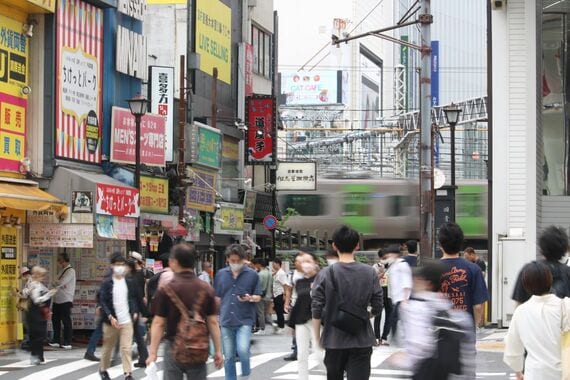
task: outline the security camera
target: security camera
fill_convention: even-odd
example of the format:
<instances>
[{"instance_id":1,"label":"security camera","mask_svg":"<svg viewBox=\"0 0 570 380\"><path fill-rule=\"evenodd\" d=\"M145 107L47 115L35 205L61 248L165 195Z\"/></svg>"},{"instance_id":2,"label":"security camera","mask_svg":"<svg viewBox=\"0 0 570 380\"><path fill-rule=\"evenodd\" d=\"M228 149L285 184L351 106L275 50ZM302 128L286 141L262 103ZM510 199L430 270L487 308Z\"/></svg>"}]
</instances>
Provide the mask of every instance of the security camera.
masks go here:
<instances>
[{"instance_id":1,"label":"security camera","mask_svg":"<svg viewBox=\"0 0 570 380\"><path fill-rule=\"evenodd\" d=\"M215 206L216 210L217 210L221 209L221 205L218 203L216 203Z\"/></svg>"},{"instance_id":2,"label":"security camera","mask_svg":"<svg viewBox=\"0 0 570 380\"><path fill-rule=\"evenodd\" d=\"M33 30L35 25L37 25L37 23L35 20L31 20L24 24L22 28L24 33L26 37L31 38L33 37Z\"/></svg>"},{"instance_id":3,"label":"security camera","mask_svg":"<svg viewBox=\"0 0 570 380\"><path fill-rule=\"evenodd\" d=\"M22 95L27 95L31 94L32 90L31 87L26 85L21 88L21 91Z\"/></svg>"}]
</instances>

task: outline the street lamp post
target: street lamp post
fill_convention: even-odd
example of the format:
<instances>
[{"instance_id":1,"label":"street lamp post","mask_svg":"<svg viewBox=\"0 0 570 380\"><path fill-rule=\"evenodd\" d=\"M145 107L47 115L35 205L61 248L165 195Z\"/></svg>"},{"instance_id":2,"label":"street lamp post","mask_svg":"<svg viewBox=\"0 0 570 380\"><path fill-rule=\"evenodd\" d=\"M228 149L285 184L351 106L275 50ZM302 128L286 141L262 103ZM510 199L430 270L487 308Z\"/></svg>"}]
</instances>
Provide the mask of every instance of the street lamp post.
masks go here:
<instances>
[{"instance_id":1,"label":"street lamp post","mask_svg":"<svg viewBox=\"0 0 570 380\"><path fill-rule=\"evenodd\" d=\"M450 126L451 142L451 186L455 195L456 183L456 175L455 166L456 162L455 155L455 132L456 126L459 120L460 113L462 112L461 108L453 103L450 105L443 108L443 109L447 122ZM453 208L452 220L455 222L455 205Z\"/></svg>"},{"instance_id":2,"label":"street lamp post","mask_svg":"<svg viewBox=\"0 0 570 380\"><path fill-rule=\"evenodd\" d=\"M135 135L136 144L135 149L135 171L134 186L140 191L140 169L141 165L140 158L141 125L142 117L146 114L148 106L148 101L143 95L138 95L128 100L130 110L135 119L136 130ZM141 220L140 216L137 220L136 235L136 246L141 253Z\"/></svg>"}]
</instances>

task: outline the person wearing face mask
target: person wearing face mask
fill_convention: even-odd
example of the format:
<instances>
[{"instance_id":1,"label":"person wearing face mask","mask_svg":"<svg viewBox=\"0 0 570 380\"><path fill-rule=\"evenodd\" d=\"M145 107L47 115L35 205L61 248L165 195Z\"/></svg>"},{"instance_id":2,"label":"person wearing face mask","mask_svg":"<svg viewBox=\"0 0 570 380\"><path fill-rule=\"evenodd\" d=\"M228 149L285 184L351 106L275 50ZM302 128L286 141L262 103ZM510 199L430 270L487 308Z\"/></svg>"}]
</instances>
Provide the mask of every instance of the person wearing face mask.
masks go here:
<instances>
[{"instance_id":1,"label":"person wearing face mask","mask_svg":"<svg viewBox=\"0 0 570 380\"><path fill-rule=\"evenodd\" d=\"M123 370L125 380L132 380L132 366L131 347L133 339L133 327L137 322L140 311L140 307L143 303L142 296L132 281L126 278L127 272L126 260L121 254L117 253L110 258L112 275L104 280L99 291L99 301L102 311L102 317L104 321L103 330L103 346L99 372L102 380L111 380L107 370L111 364L111 355L116 344L119 339Z\"/></svg>"},{"instance_id":2,"label":"person wearing face mask","mask_svg":"<svg viewBox=\"0 0 570 380\"><path fill-rule=\"evenodd\" d=\"M250 268L244 265L246 254L242 246L238 244L233 244L226 249L226 258L229 266L218 271L215 277L214 285L216 296L221 299L220 322L222 334L222 342L224 358L225 380L237 380L235 359L237 351L241 365L242 376L249 376L251 372L250 361L250 344L252 328L256 321L256 303L260 301L262 293L258 274Z\"/></svg>"},{"instance_id":3,"label":"person wearing face mask","mask_svg":"<svg viewBox=\"0 0 570 380\"><path fill-rule=\"evenodd\" d=\"M315 353L318 357L318 361L322 363L323 353L313 331L311 309L311 297L310 292L315 278L319 271L318 261L316 257L313 253L305 253L302 257L302 262L301 264L304 277L296 281L295 288L297 295L297 300L290 313L289 326L294 328L297 348L298 372L298 380L309 380L309 372L308 363L310 348L312 346Z\"/></svg>"},{"instance_id":4,"label":"person wearing face mask","mask_svg":"<svg viewBox=\"0 0 570 380\"><path fill-rule=\"evenodd\" d=\"M407 302L410 298L413 285L412 272L409 265L401 256L400 246L396 245L390 245L385 250L385 255L387 263L389 267L387 274L389 278L388 290L388 294L392 302L393 308L391 315L391 323L392 339L397 338L397 330L399 318L399 312L400 304Z\"/></svg>"}]
</instances>

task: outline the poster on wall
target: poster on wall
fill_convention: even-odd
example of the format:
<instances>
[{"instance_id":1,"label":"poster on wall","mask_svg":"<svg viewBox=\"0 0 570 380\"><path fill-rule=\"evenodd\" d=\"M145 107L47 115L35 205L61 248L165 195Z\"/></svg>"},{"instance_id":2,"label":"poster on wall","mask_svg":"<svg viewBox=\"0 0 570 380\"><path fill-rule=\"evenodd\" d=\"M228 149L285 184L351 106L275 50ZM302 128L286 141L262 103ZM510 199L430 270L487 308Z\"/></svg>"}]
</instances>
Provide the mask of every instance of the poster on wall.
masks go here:
<instances>
[{"instance_id":1,"label":"poster on wall","mask_svg":"<svg viewBox=\"0 0 570 380\"><path fill-rule=\"evenodd\" d=\"M243 205L239 204L227 203L222 202L220 205L220 209L216 212L216 216L214 218L214 233L219 234L242 235L244 228L244 210Z\"/></svg>"},{"instance_id":2,"label":"poster on wall","mask_svg":"<svg viewBox=\"0 0 570 380\"><path fill-rule=\"evenodd\" d=\"M78 248L93 248L93 236L94 230L92 224L30 224L29 233L29 244L33 247L45 247Z\"/></svg>"},{"instance_id":3,"label":"poster on wall","mask_svg":"<svg viewBox=\"0 0 570 380\"><path fill-rule=\"evenodd\" d=\"M191 144L192 148L191 153L191 163L196 164L215 169L221 168L222 152L222 135L220 131L209 126L195 121L191 129Z\"/></svg>"},{"instance_id":4,"label":"poster on wall","mask_svg":"<svg viewBox=\"0 0 570 380\"><path fill-rule=\"evenodd\" d=\"M2 34L0 41L0 63L2 68L0 75L0 171L19 172L21 160L26 156L26 122L27 92L23 90L28 87L28 60L29 40L23 32L23 23L7 17L0 15L0 27Z\"/></svg>"},{"instance_id":5,"label":"poster on wall","mask_svg":"<svg viewBox=\"0 0 570 380\"><path fill-rule=\"evenodd\" d=\"M19 239L17 228L12 228L0 227L0 248L1 252L0 261L0 282L2 285L0 288L0 314L0 349L13 348L17 342L17 316L16 299L12 293L14 288L18 288L18 269L17 250Z\"/></svg>"},{"instance_id":6,"label":"poster on wall","mask_svg":"<svg viewBox=\"0 0 570 380\"><path fill-rule=\"evenodd\" d=\"M150 106L150 112L165 117L165 159L169 162L173 160L173 138L174 116L174 91L175 83L173 67L149 66L149 77L150 79L148 87Z\"/></svg>"},{"instance_id":7,"label":"poster on wall","mask_svg":"<svg viewBox=\"0 0 570 380\"><path fill-rule=\"evenodd\" d=\"M118 163L135 164L136 160L136 129L135 118L128 109L117 107L112 107L111 132L111 161ZM142 117L141 122L140 162L145 165L161 167L165 167L165 118L161 115L147 114Z\"/></svg>"},{"instance_id":8,"label":"poster on wall","mask_svg":"<svg viewBox=\"0 0 570 380\"><path fill-rule=\"evenodd\" d=\"M96 214L131 217L135 218L140 216L139 193L137 189L120 186L97 183L96 208Z\"/></svg>"},{"instance_id":9,"label":"poster on wall","mask_svg":"<svg viewBox=\"0 0 570 380\"><path fill-rule=\"evenodd\" d=\"M196 0L196 14L195 33L196 37L195 48L195 52L200 55L200 71L212 76L214 67L218 69L218 79L227 84L231 84L231 34L232 30L231 17L231 9L218 0Z\"/></svg>"},{"instance_id":10,"label":"poster on wall","mask_svg":"<svg viewBox=\"0 0 570 380\"><path fill-rule=\"evenodd\" d=\"M57 7L57 41L56 64L57 83L56 92L56 157L93 163L99 163L101 158L102 69L103 43L103 11L81 0L60 0Z\"/></svg>"},{"instance_id":11,"label":"poster on wall","mask_svg":"<svg viewBox=\"0 0 570 380\"><path fill-rule=\"evenodd\" d=\"M275 98L271 96L260 95L246 98L246 124L248 128L246 133L245 156L245 165L268 164L275 164L275 145L276 121Z\"/></svg>"}]
</instances>

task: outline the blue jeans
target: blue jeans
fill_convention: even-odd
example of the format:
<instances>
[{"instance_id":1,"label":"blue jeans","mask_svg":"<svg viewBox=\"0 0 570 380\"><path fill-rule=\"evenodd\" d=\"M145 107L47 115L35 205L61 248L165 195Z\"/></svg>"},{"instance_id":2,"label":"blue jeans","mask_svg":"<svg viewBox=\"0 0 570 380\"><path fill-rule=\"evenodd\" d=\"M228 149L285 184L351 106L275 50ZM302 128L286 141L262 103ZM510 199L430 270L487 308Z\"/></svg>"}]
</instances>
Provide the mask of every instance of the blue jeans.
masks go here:
<instances>
[{"instance_id":1,"label":"blue jeans","mask_svg":"<svg viewBox=\"0 0 570 380\"><path fill-rule=\"evenodd\" d=\"M251 374L250 361L250 344L252 325L245 325L232 327L234 326L221 327L223 352L224 356L224 360L225 380L237 380L235 359L236 355L236 350L241 363L242 372L242 376L247 376Z\"/></svg>"},{"instance_id":2,"label":"blue jeans","mask_svg":"<svg viewBox=\"0 0 570 380\"><path fill-rule=\"evenodd\" d=\"M96 350L97 344L101 339L102 335L102 330L103 318L101 317L96 317L95 325L96 323L96 325L89 340L87 349L86 353L94 354Z\"/></svg>"}]
</instances>

